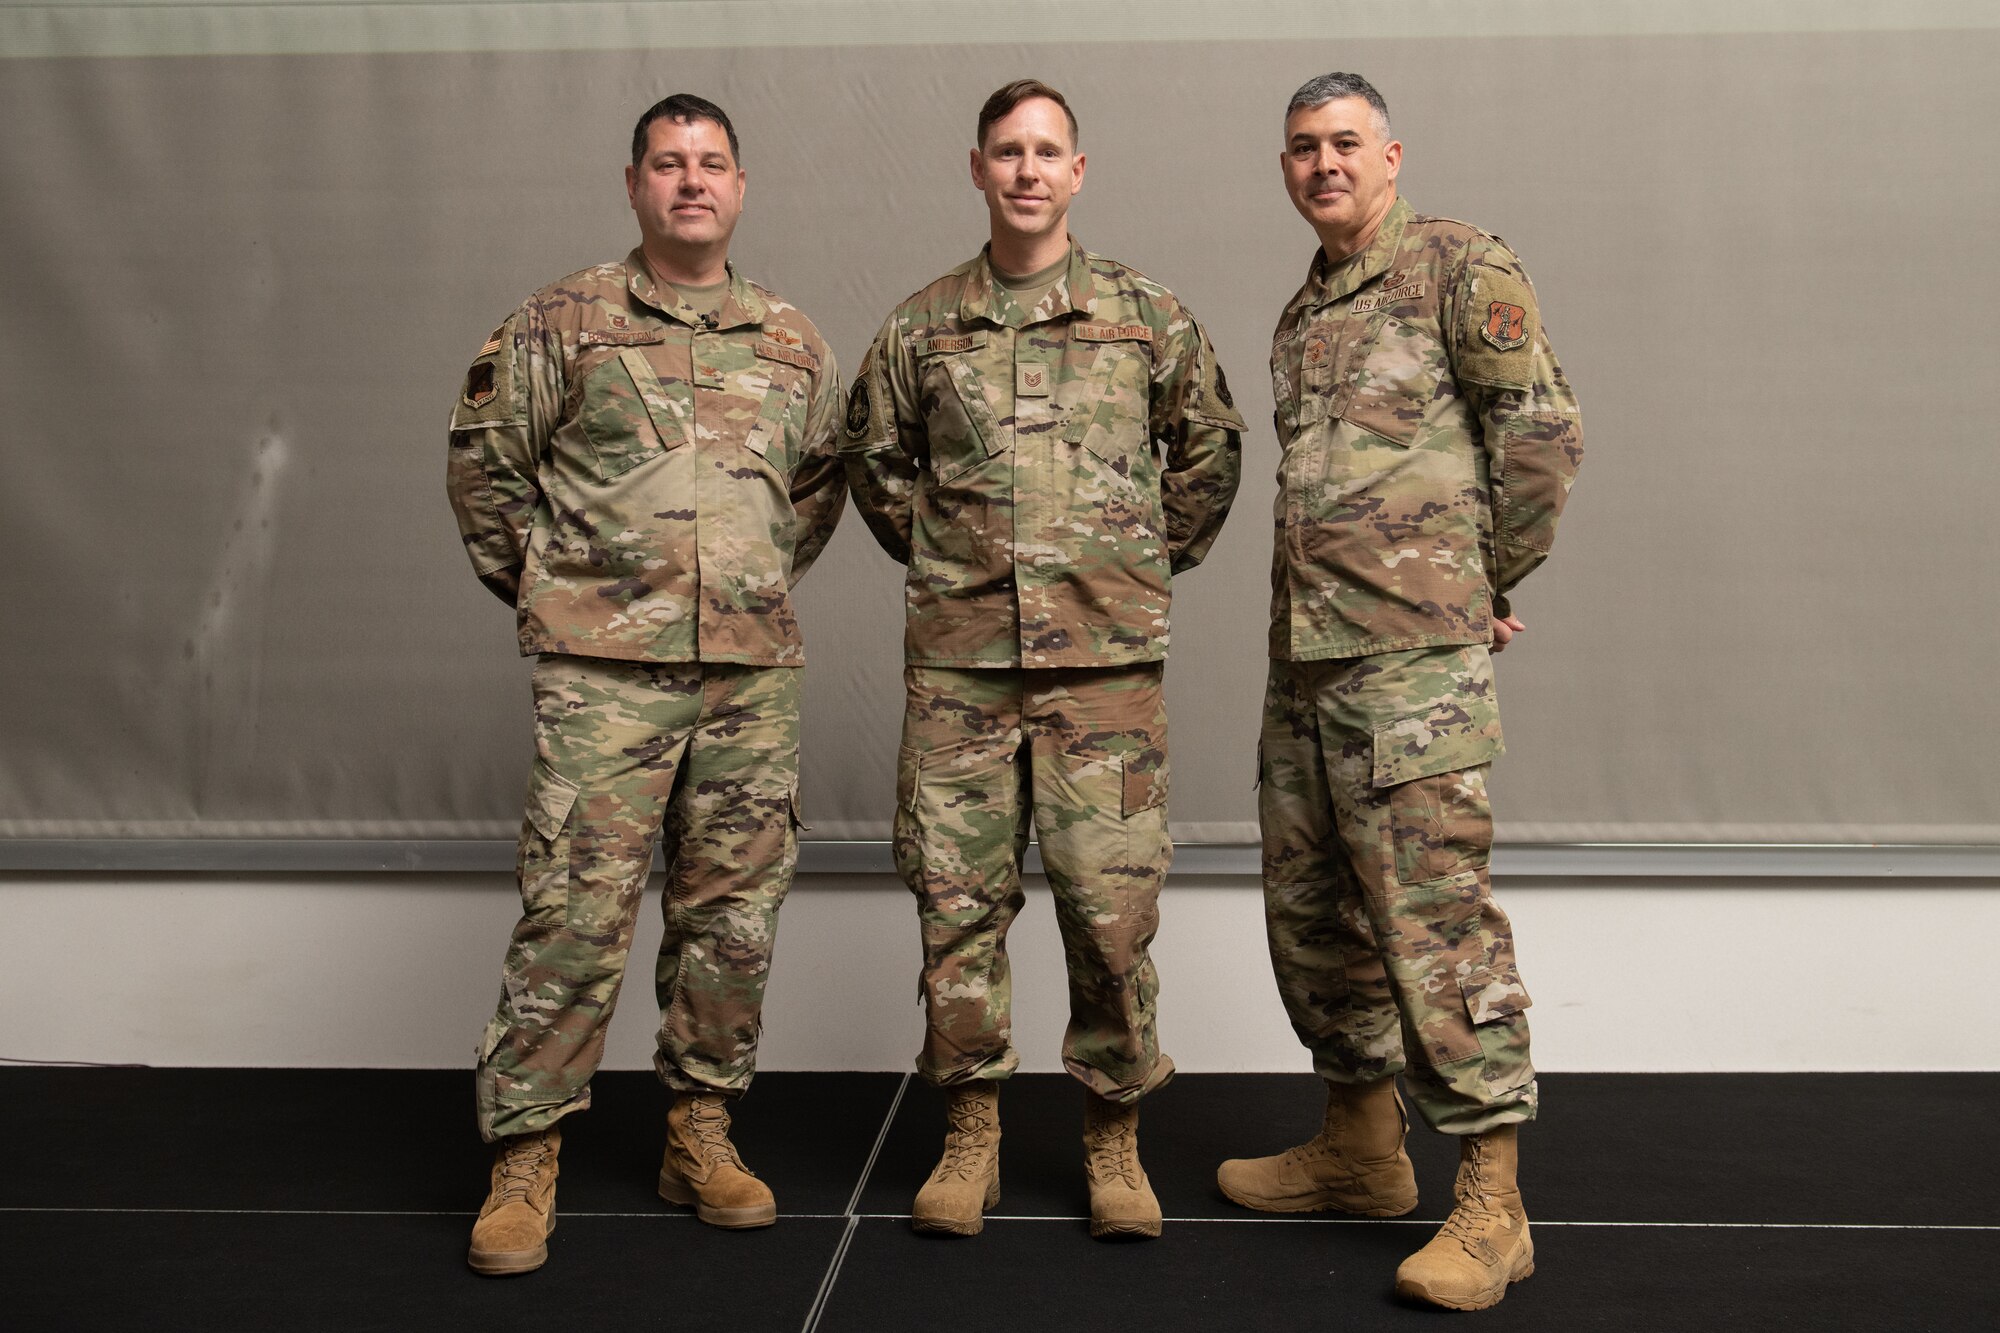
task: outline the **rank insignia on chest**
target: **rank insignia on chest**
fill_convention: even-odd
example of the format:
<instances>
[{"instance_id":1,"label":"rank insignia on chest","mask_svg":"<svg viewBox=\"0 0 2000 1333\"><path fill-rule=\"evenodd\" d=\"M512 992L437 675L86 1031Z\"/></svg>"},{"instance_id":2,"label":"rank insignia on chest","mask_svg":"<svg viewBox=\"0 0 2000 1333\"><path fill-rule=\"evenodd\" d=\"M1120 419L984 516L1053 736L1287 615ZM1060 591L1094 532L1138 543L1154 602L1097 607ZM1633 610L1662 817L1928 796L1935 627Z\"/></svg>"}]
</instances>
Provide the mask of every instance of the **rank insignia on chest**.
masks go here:
<instances>
[{"instance_id":1,"label":"rank insignia on chest","mask_svg":"<svg viewBox=\"0 0 2000 1333\"><path fill-rule=\"evenodd\" d=\"M629 320L624 314L612 313L608 319L609 326L614 329L622 330L629 327Z\"/></svg>"},{"instance_id":2,"label":"rank insignia on chest","mask_svg":"<svg viewBox=\"0 0 2000 1333\"><path fill-rule=\"evenodd\" d=\"M1521 346L1526 340L1525 320L1526 312L1522 306L1501 301L1491 301L1489 306L1487 318L1481 329L1482 336L1497 349L1508 350Z\"/></svg>"},{"instance_id":3,"label":"rank insignia on chest","mask_svg":"<svg viewBox=\"0 0 2000 1333\"><path fill-rule=\"evenodd\" d=\"M1017 368L1017 380L1016 393L1018 397L1040 397L1049 395L1051 374L1048 368L1042 365L1020 364Z\"/></svg>"},{"instance_id":4,"label":"rank insignia on chest","mask_svg":"<svg viewBox=\"0 0 2000 1333\"><path fill-rule=\"evenodd\" d=\"M1329 350L1329 341L1324 335L1316 334L1308 337L1305 344L1303 364L1309 368L1319 367L1326 362Z\"/></svg>"}]
</instances>

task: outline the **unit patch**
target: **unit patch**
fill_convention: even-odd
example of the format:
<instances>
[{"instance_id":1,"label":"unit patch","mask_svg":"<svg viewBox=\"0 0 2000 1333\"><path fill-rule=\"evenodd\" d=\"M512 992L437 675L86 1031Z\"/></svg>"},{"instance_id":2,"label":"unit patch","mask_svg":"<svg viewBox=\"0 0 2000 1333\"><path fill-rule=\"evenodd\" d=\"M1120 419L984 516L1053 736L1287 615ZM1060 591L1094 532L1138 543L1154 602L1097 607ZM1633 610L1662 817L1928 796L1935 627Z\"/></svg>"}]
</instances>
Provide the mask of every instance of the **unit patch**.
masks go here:
<instances>
[{"instance_id":1,"label":"unit patch","mask_svg":"<svg viewBox=\"0 0 2000 1333\"><path fill-rule=\"evenodd\" d=\"M483 408L495 398L497 394L493 363L481 361L472 366L468 374L463 396L465 404L474 408Z\"/></svg>"},{"instance_id":2,"label":"unit patch","mask_svg":"<svg viewBox=\"0 0 2000 1333\"><path fill-rule=\"evenodd\" d=\"M1224 372L1218 364L1215 368L1216 390L1216 396L1225 408L1233 409L1234 405Z\"/></svg>"},{"instance_id":3,"label":"unit patch","mask_svg":"<svg viewBox=\"0 0 2000 1333\"><path fill-rule=\"evenodd\" d=\"M1486 322L1481 326L1481 334L1491 345L1500 350L1512 350L1526 342L1526 310L1519 305L1501 301L1490 301Z\"/></svg>"},{"instance_id":4,"label":"unit patch","mask_svg":"<svg viewBox=\"0 0 2000 1333\"><path fill-rule=\"evenodd\" d=\"M868 427L871 415L871 405L865 380L857 380L852 389L847 409L845 422L847 433L858 438Z\"/></svg>"}]
</instances>

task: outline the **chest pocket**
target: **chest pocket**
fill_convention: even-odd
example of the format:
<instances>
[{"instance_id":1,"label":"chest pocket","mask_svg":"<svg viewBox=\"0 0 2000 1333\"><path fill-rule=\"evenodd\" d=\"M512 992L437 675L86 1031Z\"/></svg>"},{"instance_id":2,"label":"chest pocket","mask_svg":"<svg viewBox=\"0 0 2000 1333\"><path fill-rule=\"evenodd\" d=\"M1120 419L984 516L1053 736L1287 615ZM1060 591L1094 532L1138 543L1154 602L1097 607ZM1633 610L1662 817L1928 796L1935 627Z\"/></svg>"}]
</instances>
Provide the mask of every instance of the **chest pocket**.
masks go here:
<instances>
[{"instance_id":1,"label":"chest pocket","mask_svg":"<svg viewBox=\"0 0 2000 1333\"><path fill-rule=\"evenodd\" d=\"M1114 337L1079 326L1073 332L1072 352L1090 348L1080 396L1071 408L1063 439L1083 446L1128 483L1134 480L1133 472L1150 460L1150 397L1152 366L1150 335L1143 339L1131 335Z\"/></svg>"},{"instance_id":2,"label":"chest pocket","mask_svg":"<svg viewBox=\"0 0 2000 1333\"><path fill-rule=\"evenodd\" d=\"M1443 384L1441 344L1420 326L1389 314L1372 314L1365 331L1344 359L1347 371L1336 391L1342 418L1391 443L1407 447L1415 441Z\"/></svg>"},{"instance_id":3,"label":"chest pocket","mask_svg":"<svg viewBox=\"0 0 2000 1333\"><path fill-rule=\"evenodd\" d=\"M1299 426L1301 358L1303 354L1301 330L1294 328L1281 334L1274 340L1270 356L1274 410L1274 426L1281 446L1289 445Z\"/></svg>"},{"instance_id":4,"label":"chest pocket","mask_svg":"<svg viewBox=\"0 0 2000 1333\"><path fill-rule=\"evenodd\" d=\"M1004 448L1009 437L1002 431L982 387L982 376L993 373L985 330L961 335L941 335L917 341L912 348L917 357L918 405L925 421L932 473L936 484L946 484Z\"/></svg>"},{"instance_id":5,"label":"chest pocket","mask_svg":"<svg viewBox=\"0 0 2000 1333\"><path fill-rule=\"evenodd\" d=\"M810 391L809 373L801 359L808 355L759 341L752 370L754 376L767 382L761 396L757 417L743 440L745 447L763 458L780 473L788 477L798 449Z\"/></svg>"},{"instance_id":6,"label":"chest pocket","mask_svg":"<svg viewBox=\"0 0 2000 1333\"><path fill-rule=\"evenodd\" d=\"M591 451L591 470L599 480L609 480L684 443L690 437L693 418L692 391L684 379L663 380L640 347L628 346L585 373L577 416Z\"/></svg>"}]
</instances>

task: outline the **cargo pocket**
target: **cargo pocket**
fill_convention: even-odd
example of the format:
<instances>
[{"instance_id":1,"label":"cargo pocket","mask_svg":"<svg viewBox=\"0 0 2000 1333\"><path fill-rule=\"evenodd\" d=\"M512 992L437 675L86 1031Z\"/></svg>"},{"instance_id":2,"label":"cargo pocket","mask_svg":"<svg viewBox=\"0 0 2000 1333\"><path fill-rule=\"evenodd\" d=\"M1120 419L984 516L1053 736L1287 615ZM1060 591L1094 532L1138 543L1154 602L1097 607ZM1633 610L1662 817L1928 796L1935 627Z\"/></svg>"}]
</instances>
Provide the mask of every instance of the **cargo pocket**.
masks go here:
<instances>
[{"instance_id":1,"label":"cargo pocket","mask_svg":"<svg viewBox=\"0 0 2000 1333\"><path fill-rule=\"evenodd\" d=\"M534 766L520 849L520 886L525 916L540 920L560 918L566 910L569 869L569 839L565 830L579 792L578 785L556 772L546 761L538 757Z\"/></svg>"},{"instance_id":2,"label":"cargo pocket","mask_svg":"<svg viewBox=\"0 0 2000 1333\"><path fill-rule=\"evenodd\" d=\"M1171 853L1166 806L1169 789L1169 770L1166 756L1157 750L1122 757L1120 761L1122 789L1121 816L1125 825L1128 861L1137 869L1153 869L1164 875Z\"/></svg>"},{"instance_id":3,"label":"cargo pocket","mask_svg":"<svg viewBox=\"0 0 2000 1333\"><path fill-rule=\"evenodd\" d=\"M1490 699L1453 697L1419 713L1377 725L1373 734L1373 787L1390 790L1388 817L1398 884L1406 886L1425 884L1483 869L1489 862L1492 840L1492 817L1485 784L1485 767L1504 750L1496 704Z\"/></svg>"},{"instance_id":4,"label":"cargo pocket","mask_svg":"<svg viewBox=\"0 0 2000 1333\"><path fill-rule=\"evenodd\" d=\"M1511 961L1474 972L1458 981L1469 1039L1466 1057L1477 1055L1483 1059L1485 1073L1481 1083L1494 1092L1516 1087L1534 1075L1528 1049L1528 1033L1524 1012L1532 1002Z\"/></svg>"},{"instance_id":5,"label":"cargo pocket","mask_svg":"<svg viewBox=\"0 0 2000 1333\"><path fill-rule=\"evenodd\" d=\"M896 804L893 822L892 853L898 873L921 899L923 863L921 840L923 832L917 813L917 801L923 753L915 747L899 746L896 771Z\"/></svg>"}]
</instances>

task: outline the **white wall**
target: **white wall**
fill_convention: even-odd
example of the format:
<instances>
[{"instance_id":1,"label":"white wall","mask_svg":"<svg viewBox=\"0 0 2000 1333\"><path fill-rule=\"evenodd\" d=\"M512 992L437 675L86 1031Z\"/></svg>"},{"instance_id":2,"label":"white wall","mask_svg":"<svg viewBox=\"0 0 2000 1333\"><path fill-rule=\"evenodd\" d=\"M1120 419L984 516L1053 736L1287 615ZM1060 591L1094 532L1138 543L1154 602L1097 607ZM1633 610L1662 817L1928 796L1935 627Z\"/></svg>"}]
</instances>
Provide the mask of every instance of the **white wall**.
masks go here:
<instances>
[{"instance_id":1,"label":"white wall","mask_svg":"<svg viewBox=\"0 0 2000 1333\"><path fill-rule=\"evenodd\" d=\"M0 1006L11 1016L0 1057L203 1066L451 1067L465 1065L498 989L497 967L519 903L508 875L126 876L0 874L0 919L7 923ZM1617 881L1606 887L1502 877L1497 895L1515 920L1522 971L1533 996L1536 1063L1547 1071L2000 1069L2000 1030L1984 1020L1991 986L1974 946L2000 936L2000 894L1981 882ZM764 1069L906 1069L918 1046L917 937L910 897L887 876L803 876L786 907L767 1005ZM1159 943L1163 1043L1184 1071L1309 1069L1283 1018L1266 962L1256 886L1247 879L1191 876L1170 881ZM1014 934L1018 1038L1027 1070L1055 1070L1064 1012L1061 957L1046 888L1037 880ZM607 1068L644 1067L654 1020L649 961L660 932L651 894L624 1009L613 1023Z\"/></svg>"}]
</instances>

